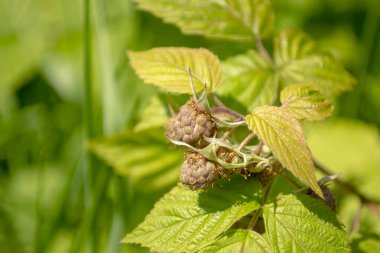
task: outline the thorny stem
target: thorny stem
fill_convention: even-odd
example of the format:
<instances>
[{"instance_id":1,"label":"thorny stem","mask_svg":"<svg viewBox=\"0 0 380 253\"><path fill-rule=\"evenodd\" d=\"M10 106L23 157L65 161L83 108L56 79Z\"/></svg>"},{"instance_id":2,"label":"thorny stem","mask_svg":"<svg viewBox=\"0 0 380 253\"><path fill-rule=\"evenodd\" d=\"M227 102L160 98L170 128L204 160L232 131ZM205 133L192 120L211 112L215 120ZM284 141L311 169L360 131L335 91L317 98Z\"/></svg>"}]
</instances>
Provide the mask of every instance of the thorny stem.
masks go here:
<instances>
[{"instance_id":1,"label":"thorny stem","mask_svg":"<svg viewBox=\"0 0 380 253\"><path fill-rule=\"evenodd\" d=\"M255 137L255 135L253 132L251 133L247 136L246 137L241 143L238 148L238 151L241 151L249 142L251 140Z\"/></svg>"}]
</instances>

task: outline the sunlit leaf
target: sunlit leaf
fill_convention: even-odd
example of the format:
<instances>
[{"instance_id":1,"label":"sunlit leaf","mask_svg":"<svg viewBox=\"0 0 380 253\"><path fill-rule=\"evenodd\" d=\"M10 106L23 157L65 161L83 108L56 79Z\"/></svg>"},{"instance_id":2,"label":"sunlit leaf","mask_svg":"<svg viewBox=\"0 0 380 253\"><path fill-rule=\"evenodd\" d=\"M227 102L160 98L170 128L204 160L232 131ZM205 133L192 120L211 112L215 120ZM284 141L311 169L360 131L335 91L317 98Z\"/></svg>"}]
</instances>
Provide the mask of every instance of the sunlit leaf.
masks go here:
<instances>
[{"instance_id":1,"label":"sunlit leaf","mask_svg":"<svg viewBox=\"0 0 380 253\"><path fill-rule=\"evenodd\" d=\"M225 233L222 237L218 239L212 244L207 247L200 252L205 253L222 253L233 252L256 253L268 253L272 252L271 247L267 241L259 234L254 231L252 231L241 229L236 230L230 230Z\"/></svg>"},{"instance_id":2,"label":"sunlit leaf","mask_svg":"<svg viewBox=\"0 0 380 253\"><path fill-rule=\"evenodd\" d=\"M172 92L191 93L190 78L189 70L191 69L194 87L198 91L203 90L206 84L207 91L213 91L222 82L222 72L219 60L215 55L206 49L201 48L196 49L177 47L179 48L170 47L166 48L155 48L147 51L135 52L130 51L128 54L131 64L141 79L148 83L150 83Z\"/></svg>"},{"instance_id":3,"label":"sunlit leaf","mask_svg":"<svg viewBox=\"0 0 380 253\"><path fill-rule=\"evenodd\" d=\"M209 37L243 40L252 40L257 33L263 37L267 36L273 29L274 19L274 13L271 5L269 1L259 0L212 0L208 1L200 0L180 0L176 1L164 0L136 0L140 9L148 11L161 18L166 22L177 25L185 34L197 34Z\"/></svg>"},{"instance_id":4,"label":"sunlit leaf","mask_svg":"<svg viewBox=\"0 0 380 253\"><path fill-rule=\"evenodd\" d=\"M230 180L224 180L207 191L196 191L188 189L181 185L175 187L158 202L156 203L154 208L141 224L131 233L126 236L122 241L126 243L137 243L149 248L155 252L194 252L213 242L216 237L228 229L231 225L242 217L259 208L262 200L262 188L260 184L257 180L246 180L240 176L236 176Z\"/></svg>"},{"instance_id":5,"label":"sunlit leaf","mask_svg":"<svg viewBox=\"0 0 380 253\"><path fill-rule=\"evenodd\" d=\"M230 58L223 63L225 74L225 78L223 86L220 87L220 93L224 95L230 95L246 106L250 111L255 107L267 104L272 104L277 97L278 83L278 79L274 74L270 63L256 51L250 50L245 54Z\"/></svg>"},{"instance_id":6,"label":"sunlit leaf","mask_svg":"<svg viewBox=\"0 0 380 253\"><path fill-rule=\"evenodd\" d=\"M146 188L162 187L172 184L178 180L180 168L183 161L183 153L170 147L165 139L162 129L158 129L153 131L146 131L138 133L131 131L126 131L123 133L109 137L105 137L95 140L90 143L90 148L99 158L103 160L114 169L115 173L121 175L128 176L134 180L139 181Z\"/></svg>"},{"instance_id":7,"label":"sunlit leaf","mask_svg":"<svg viewBox=\"0 0 380 253\"><path fill-rule=\"evenodd\" d=\"M281 163L292 172L295 176L301 180L323 198L322 192L317 182L314 172L314 168L309 148L308 148L302 127L296 118L295 118L283 108L271 106L263 106L255 109L252 114L246 116L246 120L248 127L262 139Z\"/></svg>"},{"instance_id":8,"label":"sunlit leaf","mask_svg":"<svg viewBox=\"0 0 380 253\"><path fill-rule=\"evenodd\" d=\"M334 253L337 252L350 252L348 241L348 236L343 226L337 218L335 213L330 210L322 201L303 195L286 195L280 196L279 200L264 207L263 215L267 234L273 248L274 252L288 253L307 252L313 253L328 252Z\"/></svg>"},{"instance_id":9,"label":"sunlit leaf","mask_svg":"<svg viewBox=\"0 0 380 253\"><path fill-rule=\"evenodd\" d=\"M286 85L297 83L301 83L315 86L322 92L328 94L337 94L343 91L350 90L353 86L356 80L344 68L337 60L330 55L319 50L314 41L306 34L300 31L293 29L287 29L279 34L274 41L274 57L283 82Z\"/></svg>"},{"instance_id":10,"label":"sunlit leaf","mask_svg":"<svg viewBox=\"0 0 380 253\"><path fill-rule=\"evenodd\" d=\"M289 86L285 87L281 92L280 99L283 106L286 110L292 113L294 117L298 119L317 120L322 120L330 116L333 112L334 108L330 101L323 97L315 87L307 85L299 84Z\"/></svg>"}]
</instances>

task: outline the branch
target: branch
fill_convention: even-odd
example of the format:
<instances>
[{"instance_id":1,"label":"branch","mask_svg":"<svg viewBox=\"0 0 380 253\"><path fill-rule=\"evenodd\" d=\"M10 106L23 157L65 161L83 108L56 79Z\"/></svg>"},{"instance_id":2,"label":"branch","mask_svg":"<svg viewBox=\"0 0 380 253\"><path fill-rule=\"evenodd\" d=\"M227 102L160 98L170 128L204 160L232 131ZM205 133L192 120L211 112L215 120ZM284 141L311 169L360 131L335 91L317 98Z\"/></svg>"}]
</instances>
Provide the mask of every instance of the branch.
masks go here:
<instances>
[{"instance_id":1,"label":"branch","mask_svg":"<svg viewBox=\"0 0 380 253\"><path fill-rule=\"evenodd\" d=\"M375 204L379 205L380 204L380 200L371 198L366 196L359 191L356 187L338 178L337 179L333 180L345 190L359 197L360 201L364 204ZM316 168L317 169L323 173L327 175L332 175L335 174L331 172L331 171L321 164L314 159L313 160L314 164Z\"/></svg>"}]
</instances>

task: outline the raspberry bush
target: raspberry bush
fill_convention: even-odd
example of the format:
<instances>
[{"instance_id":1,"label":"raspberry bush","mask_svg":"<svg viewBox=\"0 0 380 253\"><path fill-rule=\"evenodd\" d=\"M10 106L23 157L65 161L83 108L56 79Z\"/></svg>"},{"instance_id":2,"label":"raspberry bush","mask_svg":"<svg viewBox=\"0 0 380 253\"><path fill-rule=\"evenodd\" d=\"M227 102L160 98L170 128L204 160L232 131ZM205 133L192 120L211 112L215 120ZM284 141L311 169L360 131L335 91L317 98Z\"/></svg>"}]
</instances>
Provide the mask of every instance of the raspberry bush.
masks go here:
<instances>
[{"instance_id":1,"label":"raspberry bush","mask_svg":"<svg viewBox=\"0 0 380 253\"><path fill-rule=\"evenodd\" d=\"M335 213L337 206L327 185L337 177L331 176L318 179L315 173L316 168L323 171L323 167L314 160L306 140L303 128L304 121L321 121L332 115L334 108L330 99L353 87L355 80L331 54L322 50L310 36L294 27L276 31L274 11L270 1L258 0L229 1L225 0L208 1L190 0L186 1L136 0L139 7L178 27L185 33L226 40L230 43L251 43L252 47L248 52L220 61L214 53L204 48L165 47L136 52L130 51L128 55L132 67L141 79L160 88L164 96L153 97L134 131L148 139L135 141L142 149L146 146L146 171L138 171L131 166L134 157L115 165L127 168L129 173L146 176L148 184L163 187L155 184L154 177L165 177L167 186L174 180L178 182L154 207L142 223L124 238L121 242L139 244L155 252L350 252L348 233ZM154 143L163 143L167 146L164 153L155 154ZM168 166L160 167L158 160L168 160ZM149 137L158 132L161 137ZM99 147L92 147L99 154Z\"/></svg>"}]
</instances>

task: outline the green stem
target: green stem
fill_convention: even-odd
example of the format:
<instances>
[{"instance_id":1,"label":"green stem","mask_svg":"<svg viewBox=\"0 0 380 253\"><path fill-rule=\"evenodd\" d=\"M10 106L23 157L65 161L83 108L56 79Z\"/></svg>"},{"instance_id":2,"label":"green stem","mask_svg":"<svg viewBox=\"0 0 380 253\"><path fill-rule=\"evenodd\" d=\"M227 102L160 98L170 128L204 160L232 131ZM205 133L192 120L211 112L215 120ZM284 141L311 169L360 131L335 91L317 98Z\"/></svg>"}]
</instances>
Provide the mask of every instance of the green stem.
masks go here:
<instances>
[{"instance_id":1,"label":"green stem","mask_svg":"<svg viewBox=\"0 0 380 253\"><path fill-rule=\"evenodd\" d=\"M253 230L262 213L262 208L261 208L257 210L256 211L253 216L247 228L247 230ZM262 204L263 207L266 204L269 194L270 191L272 186L272 181L269 181L264 188L264 196Z\"/></svg>"}]
</instances>

